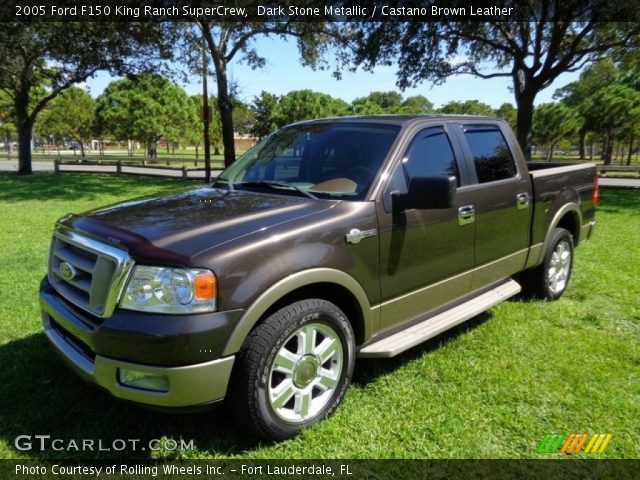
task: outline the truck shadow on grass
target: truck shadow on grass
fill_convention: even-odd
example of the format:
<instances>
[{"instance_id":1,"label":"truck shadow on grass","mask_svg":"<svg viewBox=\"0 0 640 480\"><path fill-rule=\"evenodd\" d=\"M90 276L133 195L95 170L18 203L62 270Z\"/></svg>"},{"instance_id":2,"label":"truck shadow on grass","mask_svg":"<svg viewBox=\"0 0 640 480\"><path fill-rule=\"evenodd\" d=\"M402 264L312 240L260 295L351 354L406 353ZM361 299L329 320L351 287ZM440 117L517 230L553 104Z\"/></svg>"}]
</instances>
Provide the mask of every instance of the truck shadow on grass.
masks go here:
<instances>
[{"instance_id":1,"label":"truck shadow on grass","mask_svg":"<svg viewBox=\"0 0 640 480\"><path fill-rule=\"evenodd\" d=\"M149 440L162 439L184 440L187 444L191 440L200 453L233 455L258 447L258 441L243 433L240 427L232 421L223 407L195 414L170 414L148 410L116 400L108 394L76 377L52 351L44 335L40 333L7 343L0 348L0 362L4 366L0 374L3 391L0 401L0 437L6 442L9 451L0 451L2 457L28 456L39 459L121 459L175 458L181 456L179 451L150 452ZM63 439L62 446L74 439L80 446L83 439L94 439L94 449L86 451L54 451L49 444L44 452L40 450L40 443L33 435L50 435L52 439ZM21 452L15 445L16 437L30 434L33 449ZM126 440L127 450L116 451L113 441L119 439ZM131 442L127 439L139 439L136 450L129 448ZM99 439L104 447L112 451L99 451L98 444Z\"/></svg>"},{"instance_id":2,"label":"truck shadow on grass","mask_svg":"<svg viewBox=\"0 0 640 480\"><path fill-rule=\"evenodd\" d=\"M477 328L489 320L494 316L488 311L480 314L463 323L444 332L439 335L424 342L394 357L389 358L361 359L356 362L355 370L352 383L363 386L375 380L379 377L391 373L405 364L418 359L440 348L449 342L472 330Z\"/></svg>"},{"instance_id":3,"label":"truck shadow on grass","mask_svg":"<svg viewBox=\"0 0 640 480\"><path fill-rule=\"evenodd\" d=\"M0 363L5 366L0 372L0 382L5 387L0 402L0 437L7 443L8 451L0 451L3 457L27 456L36 459L125 459L180 458L180 450L156 452L150 451L149 442L158 439L171 439L188 443L192 440L200 455L246 455L261 447L261 441L243 432L242 427L235 423L225 406L199 413L169 414L145 409L116 400L111 395L79 379L52 351L44 335L39 333L0 346ZM361 360L357 362L353 383L363 386L415 359L419 358L472 329L476 328L491 318L491 313L484 313L396 357L388 359ZM55 446L66 445L73 439L81 449L53 450L51 443L52 439L63 439ZM22 435L30 436L31 449L22 451L16 447L16 438ZM39 441L34 435L49 435L45 449L41 450ZM82 439L94 440L93 449L81 450ZM30 440L19 440L20 447L25 448ZM128 448L118 452L123 439ZM130 440L137 440L135 451ZM193 456L186 452L183 456L188 458Z\"/></svg>"}]
</instances>

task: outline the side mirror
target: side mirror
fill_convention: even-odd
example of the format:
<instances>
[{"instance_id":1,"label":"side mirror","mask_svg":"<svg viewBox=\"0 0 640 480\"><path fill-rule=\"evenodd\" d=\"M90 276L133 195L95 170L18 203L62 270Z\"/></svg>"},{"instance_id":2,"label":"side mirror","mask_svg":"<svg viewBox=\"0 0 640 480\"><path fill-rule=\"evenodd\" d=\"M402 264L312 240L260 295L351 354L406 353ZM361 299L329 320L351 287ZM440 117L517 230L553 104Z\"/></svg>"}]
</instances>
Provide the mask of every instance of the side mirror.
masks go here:
<instances>
[{"instance_id":1,"label":"side mirror","mask_svg":"<svg viewBox=\"0 0 640 480\"><path fill-rule=\"evenodd\" d=\"M395 212L410 209L442 209L454 207L455 202L457 183L456 177L452 176L430 176L428 177L415 177L411 179L407 193L392 192L393 208Z\"/></svg>"}]
</instances>

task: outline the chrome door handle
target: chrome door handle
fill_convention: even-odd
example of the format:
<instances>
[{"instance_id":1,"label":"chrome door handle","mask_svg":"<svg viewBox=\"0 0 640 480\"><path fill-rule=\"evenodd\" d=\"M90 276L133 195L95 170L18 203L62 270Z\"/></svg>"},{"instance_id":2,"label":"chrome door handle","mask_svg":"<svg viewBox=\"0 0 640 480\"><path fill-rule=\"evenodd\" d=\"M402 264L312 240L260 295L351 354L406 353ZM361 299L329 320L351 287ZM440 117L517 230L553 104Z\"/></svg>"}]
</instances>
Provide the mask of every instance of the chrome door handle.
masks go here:
<instances>
[{"instance_id":1,"label":"chrome door handle","mask_svg":"<svg viewBox=\"0 0 640 480\"><path fill-rule=\"evenodd\" d=\"M529 195L526 193L520 193L516 195L517 203L517 208L519 209L523 209L528 208L529 204Z\"/></svg>"},{"instance_id":2,"label":"chrome door handle","mask_svg":"<svg viewBox=\"0 0 640 480\"><path fill-rule=\"evenodd\" d=\"M464 225L472 223L475 221L475 207L472 205L466 205L458 208L458 221L459 225Z\"/></svg>"}]
</instances>

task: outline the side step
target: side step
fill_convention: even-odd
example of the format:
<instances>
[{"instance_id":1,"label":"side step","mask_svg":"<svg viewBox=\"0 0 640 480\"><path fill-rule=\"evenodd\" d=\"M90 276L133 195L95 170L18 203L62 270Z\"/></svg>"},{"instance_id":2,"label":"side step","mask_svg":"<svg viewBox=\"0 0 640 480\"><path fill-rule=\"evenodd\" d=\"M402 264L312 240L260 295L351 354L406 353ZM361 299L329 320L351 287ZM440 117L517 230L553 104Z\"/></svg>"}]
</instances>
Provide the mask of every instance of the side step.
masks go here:
<instances>
[{"instance_id":1,"label":"side step","mask_svg":"<svg viewBox=\"0 0 640 480\"><path fill-rule=\"evenodd\" d=\"M368 345L359 351L358 356L362 358L387 357L392 357L433 337L481 313L521 291L521 286L513 280L509 280L466 302L425 320L413 326Z\"/></svg>"}]
</instances>

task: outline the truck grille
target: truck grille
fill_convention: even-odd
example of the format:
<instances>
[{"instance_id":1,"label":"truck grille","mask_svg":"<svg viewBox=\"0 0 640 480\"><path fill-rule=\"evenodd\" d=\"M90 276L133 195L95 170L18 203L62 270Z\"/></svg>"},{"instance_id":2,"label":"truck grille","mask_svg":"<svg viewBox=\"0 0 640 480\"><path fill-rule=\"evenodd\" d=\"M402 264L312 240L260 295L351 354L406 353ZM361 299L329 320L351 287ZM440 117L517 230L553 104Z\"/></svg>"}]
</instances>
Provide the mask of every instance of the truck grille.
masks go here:
<instances>
[{"instance_id":1,"label":"truck grille","mask_svg":"<svg viewBox=\"0 0 640 480\"><path fill-rule=\"evenodd\" d=\"M131 269L133 263L126 252L78 234L58 224L54 233L50 249L48 278L54 289L64 298L75 305L95 315L102 317L107 317L111 315L118 301L127 276Z\"/></svg>"}]
</instances>

